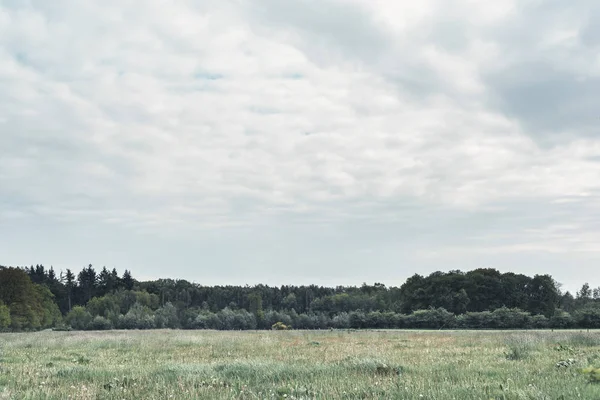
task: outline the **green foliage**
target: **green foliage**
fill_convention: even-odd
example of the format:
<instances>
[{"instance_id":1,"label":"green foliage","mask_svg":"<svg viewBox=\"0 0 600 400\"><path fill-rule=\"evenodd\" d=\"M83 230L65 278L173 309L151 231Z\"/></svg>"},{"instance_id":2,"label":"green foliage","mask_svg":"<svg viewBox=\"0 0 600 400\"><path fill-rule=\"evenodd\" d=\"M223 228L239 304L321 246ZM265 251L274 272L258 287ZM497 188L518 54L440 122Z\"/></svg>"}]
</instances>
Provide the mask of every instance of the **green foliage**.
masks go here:
<instances>
[{"instance_id":1,"label":"green foliage","mask_svg":"<svg viewBox=\"0 0 600 400\"><path fill-rule=\"evenodd\" d=\"M24 271L17 268L8 268L0 267L0 301L9 306L10 316L10 325L13 330L33 330L38 329L45 325L49 316L47 314L47 309L42 291L38 290L29 277Z\"/></svg>"},{"instance_id":2,"label":"green foliage","mask_svg":"<svg viewBox=\"0 0 600 400\"><path fill-rule=\"evenodd\" d=\"M21 269L0 267L0 300L8 307L9 319L3 317L2 324L9 323L10 330L31 330L61 326L63 314L76 307L84 307L90 318L76 311L71 318L76 326L84 327L98 316L98 326L106 327L105 319L114 327L125 329L173 328L234 330L247 329L269 329L277 322L300 329L496 329L591 328L600 327L600 289L590 295L589 284L581 290L576 300L568 293L559 295L557 283L548 275L527 276L510 273L501 273L493 269L479 269L467 272L455 271L433 273L426 277L415 275L398 288L376 283L372 285L327 287L313 285L270 287L265 285L207 287L181 280L163 279L146 282L136 282L127 270L121 279L116 271L103 268L98 274L90 264L76 274L68 270L57 275L52 267L47 270L42 264Z\"/></svg>"},{"instance_id":3,"label":"green foliage","mask_svg":"<svg viewBox=\"0 0 600 400\"><path fill-rule=\"evenodd\" d=\"M220 322L220 326L219 329L228 330L241 330L256 329L256 319L255 315L250 313L245 310L236 310L236 311L226 308L217 313L217 317Z\"/></svg>"},{"instance_id":4,"label":"green foliage","mask_svg":"<svg viewBox=\"0 0 600 400\"><path fill-rule=\"evenodd\" d=\"M576 322L577 326L584 328L591 329L596 329L600 328L600 308L587 307L577 311L574 315Z\"/></svg>"},{"instance_id":5,"label":"green foliage","mask_svg":"<svg viewBox=\"0 0 600 400\"><path fill-rule=\"evenodd\" d=\"M174 329L179 328L179 319L177 314L177 310L172 303L168 302L162 307L155 311L155 324L157 328L169 328Z\"/></svg>"},{"instance_id":6,"label":"green foliage","mask_svg":"<svg viewBox=\"0 0 600 400\"><path fill-rule=\"evenodd\" d=\"M101 316L106 318L110 318L116 315L118 316L120 312L121 308L118 297L112 294L101 297L94 297L87 303L86 308L91 315L96 316Z\"/></svg>"},{"instance_id":7,"label":"green foliage","mask_svg":"<svg viewBox=\"0 0 600 400\"><path fill-rule=\"evenodd\" d=\"M67 315L65 318L66 323L74 329L79 330L83 330L87 329L89 325L93 318L91 314L87 311L85 307L79 306L75 306Z\"/></svg>"},{"instance_id":8,"label":"green foliage","mask_svg":"<svg viewBox=\"0 0 600 400\"><path fill-rule=\"evenodd\" d=\"M34 288L41 306L40 324L42 328L49 328L57 325L62 322L62 315L57 305L54 300L54 296L47 286L35 284Z\"/></svg>"},{"instance_id":9,"label":"green foliage","mask_svg":"<svg viewBox=\"0 0 600 400\"><path fill-rule=\"evenodd\" d=\"M258 313L263 311L263 303L261 294L258 292L254 292L248 295L248 297L249 311L254 314L257 315Z\"/></svg>"},{"instance_id":10,"label":"green foliage","mask_svg":"<svg viewBox=\"0 0 600 400\"><path fill-rule=\"evenodd\" d=\"M153 312L150 308L146 306L136 302L126 314L119 317L118 324L119 329L151 329L155 328L155 320Z\"/></svg>"},{"instance_id":11,"label":"green foliage","mask_svg":"<svg viewBox=\"0 0 600 400\"><path fill-rule=\"evenodd\" d=\"M113 329L113 325L111 321L101 316L97 316L93 318L93 320L87 325L87 329L92 330L108 330Z\"/></svg>"},{"instance_id":12,"label":"green foliage","mask_svg":"<svg viewBox=\"0 0 600 400\"><path fill-rule=\"evenodd\" d=\"M297 298L295 294L294 293L290 293L283 299L282 304L285 309L289 309L289 310L298 308L297 307Z\"/></svg>"},{"instance_id":13,"label":"green foliage","mask_svg":"<svg viewBox=\"0 0 600 400\"><path fill-rule=\"evenodd\" d=\"M534 314L543 314L548 317L552 315L560 299L560 295L556 282L548 275L537 275L532 278L522 275L507 273L503 274L493 269L477 269L465 273L458 271L451 271L447 273L436 272L426 277L415 275L411 277L400 287L401 311L407 313L418 310L441 307L453 313L458 314L466 312L480 312L498 309L504 306L511 308L518 308Z\"/></svg>"},{"instance_id":14,"label":"green foliage","mask_svg":"<svg viewBox=\"0 0 600 400\"><path fill-rule=\"evenodd\" d=\"M10 310L8 306L6 306L1 300L0 303L0 331L8 329L8 328L11 324Z\"/></svg>"},{"instance_id":15,"label":"green foliage","mask_svg":"<svg viewBox=\"0 0 600 400\"><path fill-rule=\"evenodd\" d=\"M454 323L454 315L442 308L437 309L417 310L407 317L407 323L412 327L422 329L432 329L451 328Z\"/></svg>"},{"instance_id":16,"label":"green foliage","mask_svg":"<svg viewBox=\"0 0 600 400\"><path fill-rule=\"evenodd\" d=\"M596 384L600 384L600 368L590 367L588 367L581 370L581 373L587 377L589 383Z\"/></svg>"},{"instance_id":17,"label":"green foliage","mask_svg":"<svg viewBox=\"0 0 600 400\"><path fill-rule=\"evenodd\" d=\"M192 322L188 324L187 328L196 329L221 329L222 325L220 320L216 314L206 311L198 314Z\"/></svg>"},{"instance_id":18,"label":"green foliage","mask_svg":"<svg viewBox=\"0 0 600 400\"><path fill-rule=\"evenodd\" d=\"M566 329L571 328L575 325L575 321L569 313L562 310L557 310L554 314L549 321L549 327L559 329Z\"/></svg>"},{"instance_id":19,"label":"green foliage","mask_svg":"<svg viewBox=\"0 0 600 400\"><path fill-rule=\"evenodd\" d=\"M289 315L283 312L271 311L267 311L264 316L264 327L268 329L273 326L274 323L280 322L286 325L292 325L293 321Z\"/></svg>"}]
</instances>

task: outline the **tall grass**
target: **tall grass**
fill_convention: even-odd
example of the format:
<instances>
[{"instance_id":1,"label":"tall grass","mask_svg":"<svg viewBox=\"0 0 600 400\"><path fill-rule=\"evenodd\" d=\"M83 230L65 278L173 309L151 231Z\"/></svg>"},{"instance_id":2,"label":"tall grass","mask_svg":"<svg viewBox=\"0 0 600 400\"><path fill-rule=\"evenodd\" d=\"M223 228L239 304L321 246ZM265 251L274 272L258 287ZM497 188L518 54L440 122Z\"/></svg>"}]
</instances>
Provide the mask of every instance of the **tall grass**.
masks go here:
<instances>
[{"instance_id":1,"label":"tall grass","mask_svg":"<svg viewBox=\"0 0 600 400\"><path fill-rule=\"evenodd\" d=\"M28 334L0 334L0 399L309 399L560 399L600 399L600 384L592 384L591 373L586 375L578 372L600 353L600 345L594 341L599 333L560 332L445 332L415 331L251 332L179 331L71 332L43 332ZM567 355L556 347L559 342L566 348L574 348ZM557 362L566 357L576 360L558 367Z\"/></svg>"},{"instance_id":2,"label":"tall grass","mask_svg":"<svg viewBox=\"0 0 600 400\"><path fill-rule=\"evenodd\" d=\"M542 338L529 334L511 334L504 339L508 349L505 354L507 359L512 360L523 360L529 358L535 350L539 349L542 342Z\"/></svg>"}]
</instances>

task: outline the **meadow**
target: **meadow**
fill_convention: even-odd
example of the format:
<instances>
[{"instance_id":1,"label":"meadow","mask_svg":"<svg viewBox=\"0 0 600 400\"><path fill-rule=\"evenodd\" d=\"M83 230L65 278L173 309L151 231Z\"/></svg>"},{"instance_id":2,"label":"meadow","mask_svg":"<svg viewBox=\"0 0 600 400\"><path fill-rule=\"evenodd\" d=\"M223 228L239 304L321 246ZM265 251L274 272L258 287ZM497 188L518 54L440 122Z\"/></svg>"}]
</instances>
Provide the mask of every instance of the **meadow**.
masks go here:
<instances>
[{"instance_id":1,"label":"meadow","mask_svg":"<svg viewBox=\"0 0 600 400\"><path fill-rule=\"evenodd\" d=\"M600 366L600 333L573 331L248 331L241 332L222 331L151 330L136 331L0 333L0 399L338 399L600 399L600 371L581 372L588 366Z\"/></svg>"}]
</instances>

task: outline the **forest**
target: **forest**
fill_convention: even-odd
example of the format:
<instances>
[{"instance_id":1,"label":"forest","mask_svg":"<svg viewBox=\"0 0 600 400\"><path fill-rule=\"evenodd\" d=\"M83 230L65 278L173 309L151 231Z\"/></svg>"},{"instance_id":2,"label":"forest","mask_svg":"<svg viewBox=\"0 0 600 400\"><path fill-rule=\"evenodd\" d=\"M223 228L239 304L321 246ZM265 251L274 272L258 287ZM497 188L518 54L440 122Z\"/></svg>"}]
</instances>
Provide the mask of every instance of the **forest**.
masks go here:
<instances>
[{"instance_id":1,"label":"forest","mask_svg":"<svg viewBox=\"0 0 600 400\"><path fill-rule=\"evenodd\" d=\"M151 329L157 328L237 330L262 329L531 329L600 328L600 287L593 288L586 282L575 295L561 291L560 284L549 275L528 276L514 273L501 273L494 269L477 269L470 271L435 272L427 276L413 275L400 287L387 287L379 282L372 285L325 287L316 285L300 286L205 286L184 280L162 279L151 281L137 281L127 269L121 274L115 269L110 270L105 267L98 271L90 264L77 273L67 269L58 273L51 267L37 265L28 267L0 267L0 331L29 331L45 329L66 330Z\"/></svg>"}]
</instances>

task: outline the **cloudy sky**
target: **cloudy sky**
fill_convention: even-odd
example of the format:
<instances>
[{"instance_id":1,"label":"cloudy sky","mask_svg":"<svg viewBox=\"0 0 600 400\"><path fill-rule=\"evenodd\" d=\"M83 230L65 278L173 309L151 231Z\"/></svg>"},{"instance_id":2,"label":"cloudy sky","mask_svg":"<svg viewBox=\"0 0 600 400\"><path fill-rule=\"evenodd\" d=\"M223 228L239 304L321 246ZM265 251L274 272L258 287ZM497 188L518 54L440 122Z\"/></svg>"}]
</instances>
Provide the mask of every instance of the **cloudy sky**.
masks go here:
<instances>
[{"instance_id":1,"label":"cloudy sky","mask_svg":"<svg viewBox=\"0 0 600 400\"><path fill-rule=\"evenodd\" d=\"M204 284L355 284L379 282L397 286L414 273L485 267L528 274L549 273L573 291L585 281L600 286L600 2L593 0L570 2L551 0L179 0L0 0L0 265L27 265L41 263L60 269L92 265L131 269L135 278L180 277Z\"/></svg>"}]
</instances>

